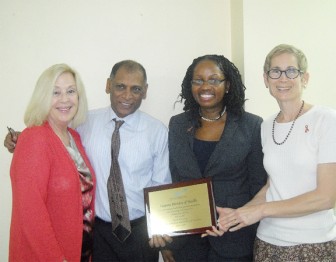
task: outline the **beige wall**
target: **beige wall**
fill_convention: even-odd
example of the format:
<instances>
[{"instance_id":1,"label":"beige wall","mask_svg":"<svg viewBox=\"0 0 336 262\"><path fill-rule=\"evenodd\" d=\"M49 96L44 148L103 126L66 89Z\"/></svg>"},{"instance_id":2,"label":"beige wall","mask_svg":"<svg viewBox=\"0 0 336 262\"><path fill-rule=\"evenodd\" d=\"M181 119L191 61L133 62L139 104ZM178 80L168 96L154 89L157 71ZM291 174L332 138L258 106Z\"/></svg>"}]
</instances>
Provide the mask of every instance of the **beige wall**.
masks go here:
<instances>
[{"instance_id":1,"label":"beige wall","mask_svg":"<svg viewBox=\"0 0 336 262\"><path fill-rule=\"evenodd\" d=\"M308 70L310 73L310 79L307 87L302 97L309 103L327 105L336 109L336 89L333 79L335 73L336 49L336 37L334 28L336 24L336 1L332 0L245 0L243 8L244 26L244 53L245 81L247 88L247 97L251 99L246 103L247 109L266 118L279 110L276 102L269 94L268 89L265 88L262 77L264 60L268 52L276 45L282 43L292 44L300 48L306 54L308 61Z\"/></svg>"},{"instance_id":2,"label":"beige wall","mask_svg":"<svg viewBox=\"0 0 336 262\"><path fill-rule=\"evenodd\" d=\"M186 69L195 57L208 53L223 54L234 61L244 75L247 88L247 110L265 117L278 110L275 102L270 96L262 81L262 67L265 55L277 43L290 43L298 46L307 54L311 78L304 97L310 102L328 105L336 108L336 89L332 81L334 70L336 40L332 33L335 20L336 1L332 0L201 0L114 0L82 1L68 0L51 0L47 2L42 0L21 1L17 0L0 0L0 77L1 81L0 112L0 139L6 135L6 124L18 130L23 128L22 116L35 84L37 78L44 69L54 63L65 62L75 67L81 74L86 86L90 108L96 108L110 104L108 97L104 92L106 78L113 64L121 59L134 59L142 63L147 69L149 86L148 96L142 105L142 109L168 124L170 116L180 112L182 106L177 106L174 111L173 105L180 91L180 85ZM11 189L9 175L11 155L0 146L0 261L7 261L8 238L11 208Z\"/></svg>"},{"instance_id":3,"label":"beige wall","mask_svg":"<svg viewBox=\"0 0 336 262\"><path fill-rule=\"evenodd\" d=\"M46 1L42 0L0 0L0 75L1 81L0 110L1 114L0 125L0 141L6 135L6 124L20 130L24 127L22 117L36 81L43 69L55 63L66 62L76 68L82 76L86 87L90 109L109 105L109 98L105 93L105 83L113 64L124 59L134 59L143 64L147 70L149 86L148 95L141 108L167 124L171 115L180 112L181 106L174 109L174 103L180 91L180 84L187 68L195 57L209 53L220 53L230 55L231 44L230 33L230 1L212 0L210 6L207 0L101 0L94 1L56 0ZM0 145L0 226L0 261L7 261L8 240L11 206L11 188L9 174L11 155Z\"/></svg>"}]
</instances>

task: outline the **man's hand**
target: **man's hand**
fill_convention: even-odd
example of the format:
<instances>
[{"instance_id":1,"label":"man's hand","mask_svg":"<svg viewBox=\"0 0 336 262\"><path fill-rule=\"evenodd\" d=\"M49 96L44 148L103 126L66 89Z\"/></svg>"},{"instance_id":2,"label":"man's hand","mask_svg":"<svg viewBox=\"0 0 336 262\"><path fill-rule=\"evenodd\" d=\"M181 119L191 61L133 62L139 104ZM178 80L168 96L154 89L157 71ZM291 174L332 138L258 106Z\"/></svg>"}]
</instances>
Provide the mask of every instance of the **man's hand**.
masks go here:
<instances>
[{"instance_id":1,"label":"man's hand","mask_svg":"<svg viewBox=\"0 0 336 262\"><path fill-rule=\"evenodd\" d=\"M171 243L173 240L170 236L166 235L153 235L151 239L149 241L149 245L153 248L162 248L166 247L167 243Z\"/></svg>"},{"instance_id":2,"label":"man's hand","mask_svg":"<svg viewBox=\"0 0 336 262\"><path fill-rule=\"evenodd\" d=\"M13 153L15 149L16 143L18 139L18 137L21 132L14 131L12 128L8 128L9 131L5 138L4 142L4 146L7 148L10 153Z\"/></svg>"},{"instance_id":3,"label":"man's hand","mask_svg":"<svg viewBox=\"0 0 336 262\"><path fill-rule=\"evenodd\" d=\"M173 252L165 247L166 247L167 243L172 243L173 240L174 239L167 235L153 235L151 239L149 241L149 245L153 248L161 248L161 252L164 262L175 262L175 260L173 256Z\"/></svg>"},{"instance_id":4,"label":"man's hand","mask_svg":"<svg viewBox=\"0 0 336 262\"><path fill-rule=\"evenodd\" d=\"M175 262L175 260L173 256L173 252L171 250L167 249L162 249L161 252L162 257L164 261L165 262Z\"/></svg>"}]
</instances>

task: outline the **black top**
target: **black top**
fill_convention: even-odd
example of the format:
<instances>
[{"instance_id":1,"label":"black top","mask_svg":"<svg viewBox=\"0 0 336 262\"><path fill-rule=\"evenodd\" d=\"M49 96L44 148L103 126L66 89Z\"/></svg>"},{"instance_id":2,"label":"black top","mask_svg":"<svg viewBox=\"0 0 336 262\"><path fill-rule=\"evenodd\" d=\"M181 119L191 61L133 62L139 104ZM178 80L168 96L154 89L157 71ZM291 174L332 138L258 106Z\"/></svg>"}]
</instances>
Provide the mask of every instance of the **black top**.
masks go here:
<instances>
[{"instance_id":1,"label":"black top","mask_svg":"<svg viewBox=\"0 0 336 262\"><path fill-rule=\"evenodd\" d=\"M201 172L204 177L204 171L207 165L208 161L216 146L218 142L219 141L208 141L200 140L196 138L194 138L193 150L195 155Z\"/></svg>"}]
</instances>

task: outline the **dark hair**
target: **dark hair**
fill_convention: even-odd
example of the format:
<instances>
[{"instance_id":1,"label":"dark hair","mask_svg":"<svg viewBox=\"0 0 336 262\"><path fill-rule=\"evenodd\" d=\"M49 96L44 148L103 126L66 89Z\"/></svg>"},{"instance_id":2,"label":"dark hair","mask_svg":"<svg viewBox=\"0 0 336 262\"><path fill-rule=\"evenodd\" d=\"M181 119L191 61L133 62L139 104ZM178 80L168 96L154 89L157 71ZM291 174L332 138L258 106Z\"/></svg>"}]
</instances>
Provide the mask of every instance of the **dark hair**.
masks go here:
<instances>
[{"instance_id":1,"label":"dark hair","mask_svg":"<svg viewBox=\"0 0 336 262\"><path fill-rule=\"evenodd\" d=\"M142 72L145 84L147 81L147 76L145 68L139 63L135 61L131 60L124 60L115 64L112 69L110 76L111 79L113 79L117 72L121 67L123 67L127 70L131 72L138 71Z\"/></svg>"},{"instance_id":2,"label":"dark hair","mask_svg":"<svg viewBox=\"0 0 336 262\"><path fill-rule=\"evenodd\" d=\"M183 109L186 113L186 111L190 111L192 120L199 122L199 104L195 100L192 94L191 85L191 81L193 77L194 70L198 63L205 60L209 60L214 62L219 68L222 72L226 80L226 84L229 83L229 88L228 93L225 94L223 101L223 109L225 105L227 111L237 115L241 115L244 111L245 95L245 91L246 87L244 85L239 71L237 67L225 57L221 55L206 55L197 58L193 60L193 63L189 66L187 70L181 86L182 87L181 92L179 96L178 102L185 100Z\"/></svg>"}]
</instances>

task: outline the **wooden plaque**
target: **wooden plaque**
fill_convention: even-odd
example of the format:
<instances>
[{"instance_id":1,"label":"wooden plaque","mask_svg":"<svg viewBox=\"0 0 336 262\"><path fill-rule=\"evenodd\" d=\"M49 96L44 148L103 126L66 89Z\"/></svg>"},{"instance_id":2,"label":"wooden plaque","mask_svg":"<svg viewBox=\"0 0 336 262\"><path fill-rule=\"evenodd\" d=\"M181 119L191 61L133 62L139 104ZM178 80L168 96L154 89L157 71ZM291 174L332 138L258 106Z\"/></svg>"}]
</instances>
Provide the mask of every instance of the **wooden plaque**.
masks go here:
<instances>
[{"instance_id":1,"label":"wooden plaque","mask_svg":"<svg viewBox=\"0 0 336 262\"><path fill-rule=\"evenodd\" d=\"M145 188L144 191L145 205L148 231L149 237L166 234L172 236L202 233L216 225L216 215L211 178L204 178L195 180Z\"/></svg>"}]
</instances>

